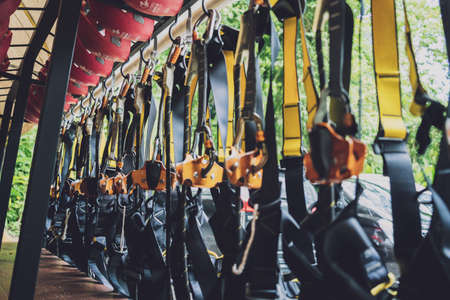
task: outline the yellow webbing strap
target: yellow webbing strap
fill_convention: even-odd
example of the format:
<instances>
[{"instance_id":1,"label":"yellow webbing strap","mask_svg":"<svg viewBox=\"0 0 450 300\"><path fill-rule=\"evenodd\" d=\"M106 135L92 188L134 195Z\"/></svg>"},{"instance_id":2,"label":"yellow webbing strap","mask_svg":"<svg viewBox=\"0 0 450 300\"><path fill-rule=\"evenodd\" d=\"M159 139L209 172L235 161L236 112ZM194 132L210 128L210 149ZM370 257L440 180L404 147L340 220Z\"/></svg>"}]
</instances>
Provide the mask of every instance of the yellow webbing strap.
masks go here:
<instances>
[{"instance_id":1,"label":"yellow webbing strap","mask_svg":"<svg viewBox=\"0 0 450 300\"><path fill-rule=\"evenodd\" d=\"M62 174L62 171L65 160L65 155L67 151L64 143L61 140L62 145L62 149L60 158L59 163L58 174ZM72 145L73 147L73 144Z\"/></svg>"},{"instance_id":2,"label":"yellow webbing strap","mask_svg":"<svg viewBox=\"0 0 450 300\"><path fill-rule=\"evenodd\" d=\"M240 109L239 111L241 115L244 107L246 90L246 75L244 66L242 63L240 70ZM244 129L241 140L241 150L245 151L245 131Z\"/></svg>"},{"instance_id":3,"label":"yellow webbing strap","mask_svg":"<svg viewBox=\"0 0 450 300\"><path fill-rule=\"evenodd\" d=\"M170 129L170 160L171 162L175 162L174 146L173 139L172 113L170 113L169 127ZM168 92L164 91L163 102L164 104L162 108L165 116L166 103L167 97L167 93ZM163 130L164 134L163 137L164 135L163 144L165 148L166 146L166 140L165 138L166 134L165 130ZM166 122L166 120L164 118L164 125ZM163 124L163 128L165 128L165 124L164 126ZM162 152L165 153L165 151Z\"/></svg>"},{"instance_id":4,"label":"yellow webbing strap","mask_svg":"<svg viewBox=\"0 0 450 300\"><path fill-rule=\"evenodd\" d=\"M190 136L188 137L189 141L188 145L191 147L192 137L192 107L193 101L195 94L198 80L198 76L196 75L194 76L193 76L190 88L190 94L188 112L188 125L190 129Z\"/></svg>"},{"instance_id":5,"label":"yellow webbing strap","mask_svg":"<svg viewBox=\"0 0 450 300\"><path fill-rule=\"evenodd\" d=\"M297 17L292 17L284 20L283 24L284 28L284 39L283 43L284 53L284 86L283 109L283 146L282 153L284 157L297 157L301 156L301 145L302 141L301 136L300 103L300 98L298 86L298 81L296 55L297 27L298 21Z\"/></svg>"},{"instance_id":6,"label":"yellow webbing strap","mask_svg":"<svg viewBox=\"0 0 450 300\"><path fill-rule=\"evenodd\" d=\"M98 156L99 154L98 161L100 163L100 165L103 160L104 150L106 145L106 141L107 139L105 137L103 128L100 129L99 147L99 151Z\"/></svg>"},{"instance_id":7,"label":"yellow webbing strap","mask_svg":"<svg viewBox=\"0 0 450 300\"><path fill-rule=\"evenodd\" d=\"M218 158L219 162L224 162L226 157L227 153L230 153L233 142L233 131L234 133L233 124L234 102L234 78L233 74L234 60L234 55L233 51L229 50L225 50L223 53L225 60L227 75L228 99L228 112L227 135L227 139L225 142L225 154L223 148L223 142L221 139L220 131L218 131Z\"/></svg>"},{"instance_id":8,"label":"yellow webbing strap","mask_svg":"<svg viewBox=\"0 0 450 300\"><path fill-rule=\"evenodd\" d=\"M74 168L76 153L75 149L77 142L78 144L77 138L75 138L73 143L72 144L72 150L71 161L69 166L68 175L67 173L67 178L71 177L71 173Z\"/></svg>"},{"instance_id":9,"label":"yellow webbing strap","mask_svg":"<svg viewBox=\"0 0 450 300\"><path fill-rule=\"evenodd\" d=\"M396 31L395 8L394 0L372 0L373 45L376 82L381 132L382 137L388 138L405 139L407 134L406 127L402 119L400 89L400 81L398 51Z\"/></svg>"},{"instance_id":10,"label":"yellow webbing strap","mask_svg":"<svg viewBox=\"0 0 450 300\"><path fill-rule=\"evenodd\" d=\"M410 24L408 19L406 5L405 1L403 0L403 5L405 20L405 31L406 39L405 48L406 52L409 62L410 67L409 74L410 83L412 88L413 98L418 92L422 94L426 93L426 92L421 83L420 78L418 72L415 56L412 44ZM421 116L425 110L425 106L418 103L412 100L410 107L410 111L413 115L417 116Z\"/></svg>"}]
</instances>

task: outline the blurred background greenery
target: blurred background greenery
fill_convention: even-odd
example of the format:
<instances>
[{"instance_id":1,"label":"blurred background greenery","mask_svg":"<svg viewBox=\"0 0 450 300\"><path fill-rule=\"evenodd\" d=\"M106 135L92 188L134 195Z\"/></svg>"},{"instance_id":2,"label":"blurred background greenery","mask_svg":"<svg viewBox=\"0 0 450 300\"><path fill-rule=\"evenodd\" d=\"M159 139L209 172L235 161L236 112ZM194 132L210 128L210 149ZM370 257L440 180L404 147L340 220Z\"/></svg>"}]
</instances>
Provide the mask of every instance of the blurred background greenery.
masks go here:
<instances>
[{"instance_id":1,"label":"blurred background greenery","mask_svg":"<svg viewBox=\"0 0 450 300\"><path fill-rule=\"evenodd\" d=\"M413 43L419 71L423 85L431 97L445 104L448 98L450 86L450 80L448 70L447 56L438 0L407 0L407 9L413 37ZM347 0L353 11L355 22L355 29L353 47L350 97L354 113L358 120L358 100L359 79L362 74L362 124L360 124L363 141L369 145L373 142L378 130L378 116L373 66L370 4L369 0L363 0L365 8L362 25L359 22L360 0ZM34 146L37 129L33 129L22 137L15 172L7 220L7 227L10 233L14 235L18 234L28 179L32 153ZM409 113L409 106L412 99L411 88L408 79L409 66L404 48L405 44L403 6L401 0L396 0L399 47L402 89L403 116L409 131L408 140L410 147L416 181L424 185L424 180L419 170L414 142L415 133L420 121ZM273 88L277 116L276 121L278 151L281 151L282 127L282 116L281 118L283 92L282 88L283 68L281 52L275 65ZM246 9L248 5L248 0L237 0L221 10L222 22L238 29L240 24L240 16ZM307 1L307 7L304 18L307 31L308 46L313 64L314 77L318 80L317 70L314 69L316 60L314 35L311 31L316 1ZM424 168L428 176L432 178L434 171L434 165L438 155L438 143L441 134L436 130L432 130L432 143L422 160ZM302 64L300 46L298 46L298 60L299 80L302 102L302 127L304 139L304 148L308 148L307 130L305 125L307 120L305 95L301 83L301 68ZM374 154L369 146L369 152L365 165L365 173L382 173L382 161L380 156ZM266 48L261 55L260 60L264 82L262 88L267 95L270 63L270 50ZM274 18L281 42L283 37L281 23ZM361 50L358 46L358 31L361 25L362 31ZM193 116L195 125L196 110L194 106ZM160 55L160 63L164 62L164 55ZM360 72L359 50L362 57ZM211 107L213 118L215 114L214 107ZM325 61L327 61L328 54L325 50ZM324 49L326 49L328 43L324 43Z\"/></svg>"}]
</instances>

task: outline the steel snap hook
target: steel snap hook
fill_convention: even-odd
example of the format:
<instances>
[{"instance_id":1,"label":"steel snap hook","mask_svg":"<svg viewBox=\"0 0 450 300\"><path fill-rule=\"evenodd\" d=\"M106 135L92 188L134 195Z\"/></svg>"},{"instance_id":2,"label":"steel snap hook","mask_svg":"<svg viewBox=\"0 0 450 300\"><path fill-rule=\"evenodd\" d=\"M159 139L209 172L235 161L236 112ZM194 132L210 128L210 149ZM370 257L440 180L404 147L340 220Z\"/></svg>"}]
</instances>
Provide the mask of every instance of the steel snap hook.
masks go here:
<instances>
[{"instance_id":1,"label":"steel snap hook","mask_svg":"<svg viewBox=\"0 0 450 300\"><path fill-rule=\"evenodd\" d=\"M173 44L175 41L175 40L172 34L172 32L173 28L178 21L178 13L175 17L175 18L174 22L170 25L168 35L169 33L169 37Z\"/></svg>"}]
</instances>

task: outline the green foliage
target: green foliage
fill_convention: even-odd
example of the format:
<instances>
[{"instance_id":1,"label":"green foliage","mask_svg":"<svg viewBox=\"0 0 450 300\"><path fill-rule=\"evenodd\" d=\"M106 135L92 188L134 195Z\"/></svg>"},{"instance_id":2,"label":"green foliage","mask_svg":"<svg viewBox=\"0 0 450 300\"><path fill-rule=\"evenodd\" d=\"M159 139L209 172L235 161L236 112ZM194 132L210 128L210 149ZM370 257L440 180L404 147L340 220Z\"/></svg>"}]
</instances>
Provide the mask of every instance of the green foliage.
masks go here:
<instances>
[{"instance_id":1,"label":"green foliage","mask_svg":"<svg viewBox=\"0 0 450 300\"><path fill-rule=\"evenodd\" d=\"M34 128L21 137L20 144L15 170L11 192L9 208L7 215L7 230L13 235L17 236L20 229L20 220L22 215L24 202L26 195L28 180L31 164L31 160L34 147L37 130Z\"/></svg>"},{"instance_id":2,"label":"green foliage","mask_svg":"<svg viewBox=\"0 0 450 300\"><path fill-rule=\"evenodd\" d=\"M411 0L407 2L407 10L412 33L413 42L418 68L422 83L430 96L446 105L450 86L450 82L443 29L438 1ZM367 145L371 145L378 132L378 115L376 90L374 77L371 22L370 1L364 0L365 12L363 16L362 29L361 49L359 49L358 40L360 0L346 0L352 9L355 18L353 45L352 62L351 87L349 92L353 111L358 120L359 80L362 74L362 92L361 131L362 139ZM413 98L409 81L409 63L406 56L405 43L403 5L401 0L396 0L398 37L399 43L398 49L400 58L401 80L403 115L409 134L408 141L410 148L416 180L424 185L424 180L417 163L418 159L414 144L415 133L420 121L409 112L409 106ZM283 76L282 50L275 64L274 79L272 83L275 102L277 139L278 149L281 153L283 124L282 120ZM316 1L308 1L304 19L309 52L313 65L313 71L317 87L319 86L316 65L315 39L312 26ZM239 29L240 15L248 8L248 0L238 0L228 7L221 10L223 23ZM434 165L439 152L438 145L441 133L436 130L432 130L432 143L421 161L428 176L432 177L434 170ZM306 128L307 113L306 108L306 96L301 81L302 54L299 43L297 49L298 57L299 83L302 105L302 129L304 140L304 147L308 149L308 136ZM260 56L261 67L264 81L263 89L266 96L269 87L270 55L270 50L267 46ZM382 161L380 156L374 154L370 146L365 166L365 173L382 173ZM274 17L275 23L281 42L283 37L281 23ZM328 61L326 34L323 34L324 60ZM360 71L359 52L362 58ZM329 67L325 65L326 72Z\"/></svg>"},{"instance_id":3,"label":"green foliage","mask_svg":"<svg viewBox=\"0 0 450 300\"><path fill-rule=\"evenodd\" d=\"M438 1L410 0L407 5L417 63L422 82L431 97L444 103L449 95L450 82L443 30L440 14ZM373 65L371 23L371 16L370 11L366 9L363 19L361 49L358 46L359 14L360 0L347 0L353 11L355 19L355 30L353 46L351 88L349 92L353 110L358 119L359 79L362 74L362 88L363 94L362 103L361 128L362 139L368 146L372 143L378 131L378 116ZM23 208L36 132L35 128L22 137L15 173L11 195L10 205L7 217L8 229L14 234L18 233ZM409 132L409 143L416 180L423 185L424 181L417 164L418 159L414 146L414 138L420 120L409 113L409 105L412 100L411 88L408 79L409 66L404 49L405 45L403 5L401 0L396 0L399 47L402 89L403 116ZM283 125L282 121L283 75L282 50L274 66L273 90L275 103L277 140L278 150L281 151ZM314 35L311 31L316 1L307 1L308 5L304 17L307 41L317 86L318 76L316 66L317 57L315 51L315 42ZM238 29L240 25L240 16L248 8L248 0L238 0L221 10L222 23ZM439 150L438 145L440 134L437 130L432 130L432 137L433 142L421 161L428 176L432 177ZM301 68L302 64L300 46L298 48L299 87L301 92L302 110L302 128L304 140L304 147L308 149L308 137L306 127L307 114L306 109L306 98L301 81ZM263 77L263 90L266 96L269 87L270 51L267 46L260 55L261 72ZM373 153L370 146L365 166L365 173L382 173L381 157ZM165 62L168 50L159 56L158 71ZM274 17L276 28L282 42L282 24ZM196 123L197 107L195 98L192 113L194 127ZM154 98L160 101L160 91L155 83ZM360 50L362 58L360 72L358 56ZM363 0L365 7L369 8L370 0ZM211 106L211 116L215 117L215 109ZM329 58L326 50L324 55L325 62ZM328 45L325 41L324 50ZM265 45L270 45L268 39ZM213 122L213 127L218 126Z\"/></svg>"}]
</instances>

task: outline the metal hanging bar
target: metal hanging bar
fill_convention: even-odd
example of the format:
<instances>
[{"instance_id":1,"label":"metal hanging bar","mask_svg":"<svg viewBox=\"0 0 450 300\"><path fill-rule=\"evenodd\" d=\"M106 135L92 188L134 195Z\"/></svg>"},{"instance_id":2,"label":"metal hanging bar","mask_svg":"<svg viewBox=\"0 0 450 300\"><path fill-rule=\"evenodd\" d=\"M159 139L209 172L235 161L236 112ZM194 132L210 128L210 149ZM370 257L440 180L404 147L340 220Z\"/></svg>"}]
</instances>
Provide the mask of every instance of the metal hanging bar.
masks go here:
<instances>
[{"instance_id":1,"label":"metal hanging bar","mask_svg":"<svg viewBox=\"0 0 450 300\"><path fill-rule=\"evenodd\" d=\"M45 7L18 7L17 10L22 11L44 11L45 9Z\"/></svg>"},{"instance_id":2,"label":"metal hanging bar","mask_svg":"<svg viewBox=\"0 0 450 300\"><path fill-rule=\"evenodd\" d=\"M172 45L168 35L168 27L175 21L175 17L167 17L156 23L152 38L157 37L158 41L158 54L164 51ZM202 0L191 0L186 2L178 14L178 21L174 28L175 34L181 33L185 31L185 26L184 26L188 8L191 7L192 11L192 20L195 21L203 12L201 4ZM130 70L137 68L138 62L140 59L140 51L146 52L147 54L154 48L148 40L147 42L137 42L131 50L127 65L125 68L126 73L130 73ZM211 9L223 6L233 1L234 0L205 0L207 7ZM110 76L104 79L109 85L113 76L112 74L118 75L121 64L116 64ZM82 103L86 104L85 102L89 101L89 96L76 104L72 112L77 113ZM96 87L94 87L92 91L95 97L99 97L101 92L101 83ZM66 117L71 113L69 111Z\"/></svg>"},{"instance_id":3,"label":"metal hanging bar","mask_svg":"<svg viewBox=\"0 0 450 300\"><path fill-rule=\"evenodd\" d=\"M10 48L13 47L27 47L31 44L12 44L11 43Z\"/></svg>"},{"instance_id":4,"label":"metal hanging bar","mask_svg":"<svg viewBox=\"0 0 450 300\"><path fill-rule=\"evenodd\" d=\"M72 62L82 0L50 0L49 4L53 2L60 4L55 40L53 44L53 53L48 76L48 81L41 113L32 162L22 220L20 236L16 256L10 291L9 299L33 299L39 264L45 219L47 213L52 172L54 167L65 96L67 90ZM50 101L56 99L60 101Z\"/></svg>"},{"instance_id":5,"label":"metal hanging bar","mask_svg":"<svg viewBox=\"0 0 450 300\"><path fill-rule=\"evenodd\" d=\"M9 30L12 31L32 31L36 30L36 27L10 27Z\"/></svg>"}]
</instances>

